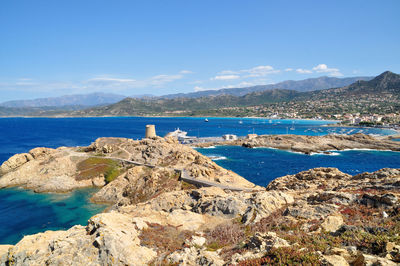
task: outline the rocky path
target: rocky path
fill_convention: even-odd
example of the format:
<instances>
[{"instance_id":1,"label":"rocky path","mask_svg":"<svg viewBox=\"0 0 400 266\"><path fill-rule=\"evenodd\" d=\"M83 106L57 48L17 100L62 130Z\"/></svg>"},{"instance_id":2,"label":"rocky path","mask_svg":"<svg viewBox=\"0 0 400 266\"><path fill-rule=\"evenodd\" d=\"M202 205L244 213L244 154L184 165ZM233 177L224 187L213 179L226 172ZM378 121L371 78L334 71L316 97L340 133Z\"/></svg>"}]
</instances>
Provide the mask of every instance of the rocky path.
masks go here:
<instances>
[{"instance_id":1,"label":"rocky path","mask_svg":"<svg viewBox=\"0 0 400 266\"><path fill-rule=\"evenodd\" d=\"M181 175L180 179L183 181L196 185L204 186L207 187L211 187L211 186L220 188L224 190L238 191L247 192L251 192L255 191L255 189L247 188L243 188L228 186L204 180L201 180L196 178L190 177L186 171L184 170L178 170L181 171Z\"/></svg>"}]
</instances>

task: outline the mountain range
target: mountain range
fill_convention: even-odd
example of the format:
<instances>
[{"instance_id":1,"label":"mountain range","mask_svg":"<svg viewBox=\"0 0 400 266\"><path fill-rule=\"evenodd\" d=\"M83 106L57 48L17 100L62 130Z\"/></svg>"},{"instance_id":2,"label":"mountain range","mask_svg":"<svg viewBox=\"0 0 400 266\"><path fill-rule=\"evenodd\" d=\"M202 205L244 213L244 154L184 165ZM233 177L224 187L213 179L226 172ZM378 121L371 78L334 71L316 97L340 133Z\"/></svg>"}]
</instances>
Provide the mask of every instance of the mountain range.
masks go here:
<instances>
[{"instance_id":1,"label":"mountain range","mask_svg":"<svg viewBox=\"0 0 400 266\"><path fill-rule=\"evenodd\" d=\"M111 104L119 101L127 97L122 95L107 93L92 93L90 94L86 94L66 95L58 97L41 98L30 100L21 100L9 101L1 103L0 102L0 106L5 107L19 108L36 107L52 107L75 106L79 106L84 107L100 105Z\"/></svg>"},{"instance_id":2,"label":"mountain range","mask_svg":"<svg viewBox=\"0 0 400 266\"><path fill-rule=\"evenodd\" d=\"M355 82L359 80L363 80L367 81L372 79L373 77L366 76L354 77L342 78L322 76L323 77L305 79L296 81L292 80L283 81L275 84L261 85L254 86L241 88L228 88L217 90L209 90L201 91L190 93L184 93L172 94L161 96L161 98L196 98L210 96L216 96L224 94L238 96L242 96L252 92L262 91L276 89L292 90L302 92L310 91L321 90L346 86Z\"/></svg>"},{"instance_id":3,"label":"mountain range","mask_svg":"<svg viewBox=\"0 0 400 266\"><path fill-rule=\"evenodd\" d=\"M197 97L163 98L141 99L127 98L117 103L106 106L68 112L66 115L77 116L134 116L157 115L200 115L204 114L217 115L221 114L221 109L226 108L244 107L264 105L281 104L281 108L291 109L291 106L297 105L301 109L305 109L309 106L315 106L310 111L320 110L320 112L339 112L344 111L349 112L357 110L374 111L388 111L387 108L400 108L400 75L387 71L368 81L357 81L344 87L313 91L301 92L295 90L279 89L272 89L248 93L242 96L237 96L225 94L214 96ZM370 105L375 107L370 109ZM298 105L302 103L305 105Z\"/></svg>"},{"instance_id":4,"label":"mountain range","mask_svg":"<svg viewBox=\"0 0 400 266\"><path fill-rule=\"evenodd\" d=\"M201 96L201 94L188 94L184 97L180 94L158 97L127 97L118 102L112 104L83 108L79 106L43 107L0 107L0 115L5 116L19 115L36 116L144 116L159 115L176 116L183 115L187 116L198 115L231 115L233 109L260 106L272 106L278 110L286 110L297 111L294 109L304 110L310 113L321 112L351 112L356 110L370 112L385 112L400 109L400 75L387 71L374 78L365 77L347 78L342 79L325 77L296 81L287 81L275 84L277 88L269 87L265 90L257 91L260 87L270 86L270 85L215 91L216 95ZM310 88L317 88L317 84L324 86L330 82L330 84L347 83L353 80L353 83L340 87L310 91ZM251 113L245 112L235 112L236 116L258 115L258 113ZM309 84L309 88L304 84ZM242 94L247 91L252 92ZM314 108L309 106L319 106ZM231 95L235 93L240 95ZM286 89L288 87L293 89Z\"/></svg>"},{"instance_id":5,"label":"mountain range","mask_svg":"<svg viewBox=\"0 0 400 266\"><path fill-rule=\"evenodd\" d=\"M226 94L227 95L242 96L252 92L276 89L288 89L298 91L309 91L320 90L329 88L346 86L358 80L369 80L373 77L357 77L343 78L327 77L323 77L306 79L297 81L289 80L274 84L253 86L244 88L235 88L215 90L211 90L189 93L171 94L157 97L151 94L137 95L130 96L130 98L143 99L158 99L189 98L196 98L210 96L214 96ZM46 107L63 108L70 111L72 105L76 109L82 109L93 106L112 104L122 100L127 97L119 94L105 93L98 92L98 93L85 94L67 95L57 97L41 98L29 100L17 100L0 103L0 107L23 108L37 108Z\"/></svg>"}]
</instances>

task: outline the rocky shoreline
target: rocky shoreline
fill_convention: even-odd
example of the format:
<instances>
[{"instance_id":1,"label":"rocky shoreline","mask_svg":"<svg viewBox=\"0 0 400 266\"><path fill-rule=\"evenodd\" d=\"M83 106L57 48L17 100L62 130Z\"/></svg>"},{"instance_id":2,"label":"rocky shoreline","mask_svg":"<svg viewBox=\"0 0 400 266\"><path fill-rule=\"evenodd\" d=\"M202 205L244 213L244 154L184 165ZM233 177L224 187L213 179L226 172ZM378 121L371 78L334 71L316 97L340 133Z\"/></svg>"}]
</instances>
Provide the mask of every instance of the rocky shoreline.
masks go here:
<instances>
[{"instance_id":1,"label":"rocky shoreline","mask_svg":"<svg viewBox=\"0 0 400 266\"><path fill-rule=\"evenodd\" d=\"M255 185L236 174L217 165L208 158L171 138L146 139L138 141L120 138L100 138L87 147L49 149L37 148L27 153L13 156L0 167L0 187L20 186L40 192L46 191L63 192L83 187L96 186L101 189L93 197L93 201L106 202L112 206L104 212L91 217L86 226L75 226L65 231L49 231L24 237L17 245L0 245L0 265L7 265L236 265L294 264L325 265L397 265L400 261L400 169L384 169L371 173L365 173L352 176L344 173L335 168L318 168L278 178L264 188ZM206 187L196 186L180 180L179 169L184 169L195 179L211 182L214 186ZM269 143L265 136L247 140L255 145ZM358 142L371 146L374 139L357 136ZM243 191L223 190L218 184L243 188Z\"/></svg>"},{"instance_id":2,"label":"rocky shoreline","mask_svg":"<svg viewBox=\"0 0 400 266\"><path fill-rule=\"evenodd\" d=\"M354 149L366 149L381 150L400 151L400 142L396 141L393 141L387 137L374 137L360 133L352 135L332 135L318 136L296 135L260 135L250 134L245 138L232 141L223 141L199 143L191 144L191 146L200 147L206 147L220 145L228 145L241 146L251 148L260 147L273 148L283 150L288 150L307 154L316 153Z\"/></svg>"}]
</instances>

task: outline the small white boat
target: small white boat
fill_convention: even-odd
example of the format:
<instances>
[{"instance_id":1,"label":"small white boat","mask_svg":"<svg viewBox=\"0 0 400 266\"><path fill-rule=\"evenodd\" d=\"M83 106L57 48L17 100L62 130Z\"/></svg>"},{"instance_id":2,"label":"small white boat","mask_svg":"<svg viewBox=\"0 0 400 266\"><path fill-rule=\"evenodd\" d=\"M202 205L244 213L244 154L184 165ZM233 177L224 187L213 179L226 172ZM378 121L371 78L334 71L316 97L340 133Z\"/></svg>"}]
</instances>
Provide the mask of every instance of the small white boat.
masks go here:
<instances>
[{"instance_id":1,"label":"small white boat","mask_svg":"<svg viewBox=\"0 0 400 266\"><path fill-rule=\"evenodd\" d=\"M207 118L203 121L205 122L209 122L209 120Z\"/></svg>"},{"instance_id":2,"label":"small white boat","mask_svg":"<svg viewBox=\"0 0 400 266\"><path fill-rule=\"evenodd\" d=\"M243 121L241 120L240 119L239 124L243 124Z\"/></svg>"},{"instance_id":3,"label":"small white boat","mask_svg":"<svg viewBox=\"0 0 400 266\"><path fill-rule=\"evenodd\" d=\"M294 121L292 123L292 128L291 126L290 130L295 130Z\"/></svg>"}]
</instances>

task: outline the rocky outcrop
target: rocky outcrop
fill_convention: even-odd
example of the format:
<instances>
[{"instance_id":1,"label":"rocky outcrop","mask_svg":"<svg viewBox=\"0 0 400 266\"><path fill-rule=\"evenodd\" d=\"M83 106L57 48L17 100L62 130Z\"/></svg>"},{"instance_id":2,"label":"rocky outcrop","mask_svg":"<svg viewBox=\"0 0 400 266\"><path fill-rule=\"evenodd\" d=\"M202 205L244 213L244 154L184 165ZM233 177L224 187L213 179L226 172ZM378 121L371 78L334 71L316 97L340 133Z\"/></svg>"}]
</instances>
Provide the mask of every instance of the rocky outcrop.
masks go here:
<instances>
[{"instance_id":1,"label":"rocky outcrop","mask_svg":"<svg viewBox=\"0 0 400 266\"><path fill-rule=\"evenodd\" d=\"M1 165L3 175L0 179L0 188L16 186L34 190L36 192L66 192L78 188L94 186L92 180L85 180L79 181L75 179L77 169L76 165L82 158L72 158L69 154L70 149L66 148L52 149L37 148L32 150L26 154L19 154L15 155ZM6 171L3 169L9 169Z\"/></svg>"},{"instance_id":2,"label":"rocky outcrop","mask_svg":"<svg viewBox=\"0 0 400 266\"><path fill-rule=\"evenodd\" d=\"M3 175L19 167L29 161L33 159L32 155L28 153L24 153L20 154L17 154L13 156L10 158L0 166L0 174Z\"/></svg>"},{"instance_id":3,"label":"rocky outcrop","mask_svg":"<svg viewBox=\"0 0 400 266\"><path fill-rule=\"evenodd\" d=\"M333 168L318 168L279 178L270 183L266 191L243 192L225 191L217 187L183 189L178 187L160 191L146 190L146 182L138 180L153 178L146 174L162 175L159 171L151 172L143 165L129 169L130 173L115 180L115 186L109 186L110 191L99 191L101 196L116 194L110 201L116 203L105 213L96 215L89 220L86 227L76 226L66 231L47 232L25 237L15 246L0 246L0 263L29 264L50 264L129 265L158 264L199 265L303 263L333 265L373 265L377 263L391 265L400 262L400 244L396 234L400 217L399 190L394 187L400 180L399 169L383 169L377 172L351 176ZM131 193L136 194L145 189L146 200L141 201L126 192L136 186L140 189ZM371 180L375 181L371 189ZM155 182L160 177L154 176Z\"/></svg>"},{"instance_id":4,"label":"rocky outcrop","mask_svg":"<svg viewBox=\"0 0 400 266\"><path fill-rule=\"evenodd\" d=\"M47 232L25 237L16 245L9 249L8 252L1 257L1 263L7 265L133 265L143 265L149 262L156 256L156 252L150 248L141 246L139 237L140 231L133 220L129 217L115 213L104 213L92 217L86 227L79 226L75 226L66 231L47 231Z\"/></svg>"},{"instance_id":5,"label":"rocky outcrop","mask_svg":"<svg viewBox=\"0 0 400 266\"><path fill-rule=\"evenodd\" d=\"M205 147L215 145L237 145L250 148L261 147L276 148L274 149L288 150L308 154L350 149L368 149L383 150L400 151L400 142L381 137L374 137L360 133L352 135L331 135L319 136L297 135L252 135L252 136L234 141L217 142L209 143L200 143L195 145L201 147Z\"/></svg>"},{"instance_id":6,"label":"rocky outcrop","mask_svg":"<svg viewBox=\"0 0 400 266\"><path fill-rule=\"evenodd\" d=\"M168 256L166 260L169 264L176 265L188 266L193 265L210 265L221 266L225 264L224 260L220 257L218 253L214 251L208 251L204 248L193 247L188 248L184 248L183 250L176 251Z\"/></svg>"},{"instance_id":7,"label":"rocky outcrop","mask_svg":"<svg viewBox=\"0 0 400 266\"><path fill-rule=\"evenodd\" d=\"M398 225L400 218L400 169L384 169L371 173L365 173L352 176L333 168L317 168L278 178L271 182L266 189L261 189L237 175L218 166L206 157L172 139L155 138L138 141L118 138L102 138L85 148L35 149L24 155L15 157L4 164L4 174L0 179L2 186L22 186L42 191L62 185L71 188L85 185L92 185L102 179L104 183L92 200L111 204L105 212L92 217L86 226L75 226L66 231L49 231L25 237L14 246L0 244L0 264L11 265L168 265L236 265L290 264L359 265L394 265L400 262L400 233ZM179 180L180 169L188 170L196 179L214 182L215 186L199 188ZM220 184L253 189L240 191L224 190ZM24 178L30 171L32 179Z\"/></svg>"},{"instance_id":8,"label":"rocky outcrop","mask_svg":"<svg viewBox=\"0 0 400 266\"><path fill-rule=\"evenodd\" d=\"M102 187L107 184L104 190L95 196L95 200L114 203L123 199L132 203L146 199L162 191L169 191L181 186L178 180L180 176L179 171L184 169L193 179L214 182L219 184L247 188L261 189L240 176L217 165L209 158L186 146L179 144L174 138L166 138L146 139L138 141L122 138L99 138L88 147L78 148L72 148L62 147L57 149L37 148L32 150L27 153L15 155L1 165L0 170L0 188L16 186L34 190L36 192L67 192L77 188L90 187ZM142 192L142 196L136 195L137 190Z\"/></svg>"}]
</instances>

